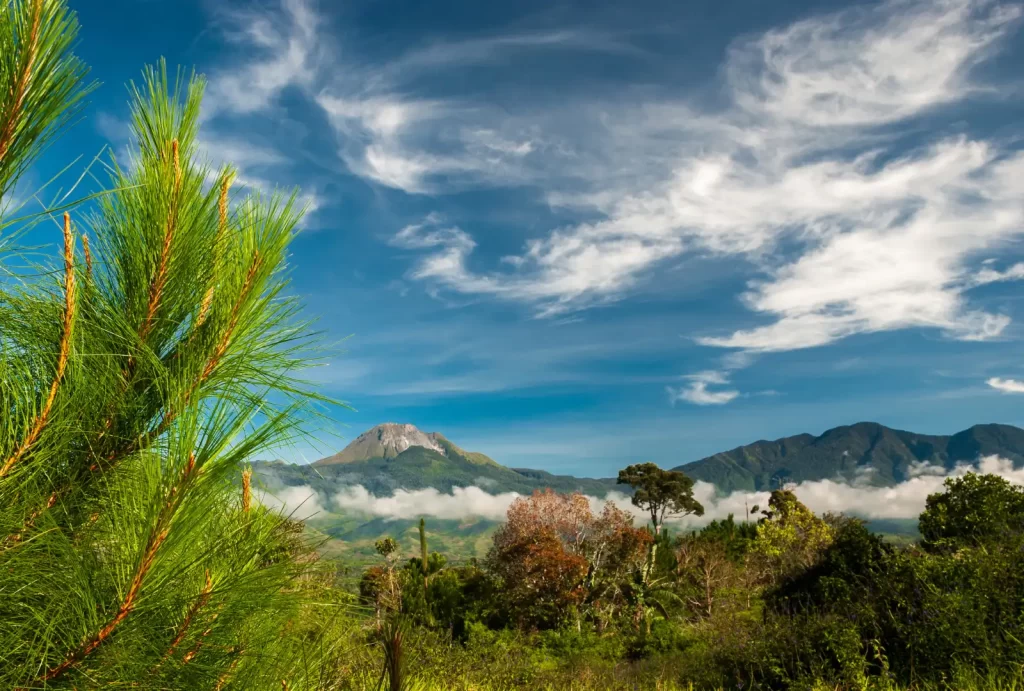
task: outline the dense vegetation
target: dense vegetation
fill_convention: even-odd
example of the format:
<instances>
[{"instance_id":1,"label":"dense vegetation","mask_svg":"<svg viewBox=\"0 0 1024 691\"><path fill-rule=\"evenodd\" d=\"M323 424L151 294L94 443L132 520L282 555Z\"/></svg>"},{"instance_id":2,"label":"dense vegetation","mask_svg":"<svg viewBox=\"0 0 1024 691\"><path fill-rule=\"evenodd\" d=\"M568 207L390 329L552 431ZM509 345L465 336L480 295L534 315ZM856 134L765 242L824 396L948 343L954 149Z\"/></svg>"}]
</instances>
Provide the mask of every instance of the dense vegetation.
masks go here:
<instances>
[{"instance_id":1,"label":"dense vegetation","mask_svg":"<svg viewBox=\"0 0 1024 691\"><path fill-rule=\"evenodd\" d=\"M969 474L949 480L920 515L920 544L896 548L850 517L812 514L790 490L775 489L767 506L687 533L670 533L666 520L703 513L689 477L644 463L619 473L644 521L610 503L595 508L583 494L541 490L514 502L481 559L455 565L430 547L426 522L420 522L414 557L390 537L376 541L378 562L359 575L357 592L345 592L338 566L318 556L310 531L253 500L251 459L291 439L315 419L316 395L297 376L315 357L310 331L286 290L285 253L301 214L291 198L236 193L232 169L210 170L196 153L202 78L169 82L162 66L147 71L142 86L132 89L132 158L109 161L104 188L75 204L63 197L40 214L19 216L11 192L47 142L63 130L83 103L85 67L70 53L77 25L61 0L0 0L0 237L4 273L0 286L0 633L0 686L7 688L303 689L724 688L1019 688L1024 654L1024 490L996 476ZM48 230L63 241L53 264L35 264L14 244L23 232L44 236Z\"/></svg>"},{"instance_id":2,"label":"dense vegetation","mask_svg":"<svg viewBox=\"0 0 1024 691\"><path fill-rule=\"evenodd\" d=\"M583 496L542 491L513 503L485 561L449 568L439 553L399 560L392 539L378 542L383 563L364 572L359 596L375 608L377 620L404 628L402 643L407 673L416 680L456 679L455 688L845 688L1017 688L1024 656L1024 490L996 476L969 474L947 481L945 491L931 496L919 524L925 539L918 545L897 548L869 531L861 521L838 515L815 516L788 490L776 490L755 520L716 520L697 531L673 535L635 526L630 516L610 504L595 514Z\"/></svg>"}]
</instances>

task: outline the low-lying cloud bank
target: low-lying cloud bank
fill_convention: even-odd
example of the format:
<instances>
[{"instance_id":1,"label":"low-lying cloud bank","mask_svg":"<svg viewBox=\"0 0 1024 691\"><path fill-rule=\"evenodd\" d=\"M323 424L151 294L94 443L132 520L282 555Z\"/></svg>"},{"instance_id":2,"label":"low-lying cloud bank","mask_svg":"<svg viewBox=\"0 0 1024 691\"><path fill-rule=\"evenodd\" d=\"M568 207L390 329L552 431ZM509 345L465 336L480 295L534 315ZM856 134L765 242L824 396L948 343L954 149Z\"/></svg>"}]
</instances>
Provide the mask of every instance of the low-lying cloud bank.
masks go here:
<instances>
[{"instance_id":1,"label":"low-lying cloud bank","mask_svg":"<svg viewBox=\"0 0 1024 691\"><path fill-rule=\"evenodd\" d=\"M455 519L478 518L493 520L503 520L509 506L520 495L514 492L491 494L479 487L454 487L449 495L432 488L417 490L396 490L391 497L377 497L370 494L363 486L345 487L333 497L334 503L339 509L393 519L407 519L428 516L441 519Z\"/></svg>"},{"instance_id":2,"label":"low-lying cloud bank","mask_svg":"<svg viewBox=\"0 0 1024 691\"><path fill-rule=\"evenodd\" d=\"M397 490L390 496L380 497L370 494L364 487L357 485L343 488L331 497L323 497L307 486L291 487L264 496L263 502L303 520L328 510L356 513L393 520L417 518L421 516L454 520L481 519L499 521L504 518L508 508L520 494L513 492L492 494L479 487L454 488L450 494L435 489ZM994 456L980 458L977 466L959 465L951 470L923 463L914 466L908 479L893 487L870 486L870 475L865 473L852 482L829 480L803 482L790 487L801 501L817 513L840 512L869 519L916 518L923 510L928 495L941 491L945 480L972 471L1000 476L1016 484L1024 484L1024 468L1014 468L1012 461ZM683 525L696 526L733 514L742 518L744 512L755 505L766 507L770 494L766 492L737 492L721 496L710 483L696 482L694 495L706 509L702 518L688 517L676 522ZM610 501L635 516L639 522L647 520L647 514L632 506L627 495L612 491L604 498L588 497L594 509L598 511L605 501Z\"/></svg>"},{"instance_id":3,"label":"low-lying cloud bank","mask_svg":"<svg viewBox=\"0 0 1024 691\"><path fill-rule=\"evenodd\" d=\"M305 486L286 486L272 492L266 491L257 495L257 499L264 505L270 508L278 510L296 520L306 520L325 513L325 508L318 493L310 487Z\"/></svg>"}]
</instances>

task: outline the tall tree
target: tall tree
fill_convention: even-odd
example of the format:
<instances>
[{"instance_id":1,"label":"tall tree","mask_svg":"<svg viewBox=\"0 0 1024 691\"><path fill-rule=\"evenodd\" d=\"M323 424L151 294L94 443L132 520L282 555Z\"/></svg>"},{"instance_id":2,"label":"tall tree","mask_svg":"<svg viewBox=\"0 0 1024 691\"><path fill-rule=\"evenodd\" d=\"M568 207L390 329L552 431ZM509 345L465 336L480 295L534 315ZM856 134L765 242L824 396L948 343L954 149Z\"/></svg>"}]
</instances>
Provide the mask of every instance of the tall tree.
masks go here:
<instances>
[{"instance_id":1,"label":"tall tree","mask_svg":"<svg viewBox=\"0 0 1024 691\"><path fill-rule=\"evenodd\" d=\"M926 501L926 507L919 520L920 531L926 547L934 551L1001 544L1016 545L1024 534L1024 488L996 475L968 473L962 477L946 479L944 491L930 495Z\"/></svg>"},{"instance_id":2,"label":"tall tree","mask_svg":"<svg viewBox=\"0 0 1024 691\"><path fill-rule=\"evenodd\" d=\"M662 469L653 463L633 464L618 472L617 484L629 484L634 490L632 501L633 505L649 513L655 536L659 536L666 517L681 517L689 515L703 516L704 508L693 496L694 481L682 472ZM657 553L657 539L651 544L648 562L644 571L644 583L648 582Z\"/></svg>"},{"instance_id":3,"label":"tall tree","mask_svg":"<svg viewBox=\"0 0 1024 691\"><path fill-rule=\"evenodd\" d=\"M797 499L791 490L773 490L770 496L768 509L762 512L764 516L759 523L751 551L751 565L756 567L762 579L769 584L774 584L782 579L804 571L816 563L834 540L835 531L829 523L818 517Z\"/></svg>"},{"instance_id":4,"label":"tall tree","mask_svg":"<svg viewBox=\"0 0 1024 691\"><path fill-rule=\"evenodd\" d=\"M620 586L629 579L643 560L651 539L648 532L634 527L632 516L607 502L600 514L595 515L587 498L580 493L562 494L548 489L515 500L508 509L505 523L495 533L488 561L494 572L500 576L508 589L509 601L515 616L522 623L554 623L569 605L592 605L599 600L602 608L614 610L624 604ZM594 612L600 618L608 613Z\"/></svg>"},{"instance_id":5,"label":"tall tree","mask_svg":"<svg viewBox=\"0 0 1024 691\"><path fill-rule=\"evenodd\" d=\"M181 78L171 84L162 66L145 72L143 84L131 89L133 149L128 167L111 158L107 190L88 208L73 208L60 219L64 245L56 266L40 266L23 280L0 283L0 516L0 687L60 688L114 686L142 679L159 688L308 688L315 685L315 658L333 645L308 624L318 617L310 606L317 566L295 523L251 500L249 484L239 492L239 477L248 459L292 441L315 416L316 396L298 375L316 357L311 329L298 318L299 303L287 295L286 252L302 214L292 197L236 194L232 169L210 170L197 155L202 77ZM0 204L45 143L59 134L81 102L84 67L70 52L78 26L62 0L0 0ZM21 224L47 220L47 212Z\"/></svg>"}]
</instances>

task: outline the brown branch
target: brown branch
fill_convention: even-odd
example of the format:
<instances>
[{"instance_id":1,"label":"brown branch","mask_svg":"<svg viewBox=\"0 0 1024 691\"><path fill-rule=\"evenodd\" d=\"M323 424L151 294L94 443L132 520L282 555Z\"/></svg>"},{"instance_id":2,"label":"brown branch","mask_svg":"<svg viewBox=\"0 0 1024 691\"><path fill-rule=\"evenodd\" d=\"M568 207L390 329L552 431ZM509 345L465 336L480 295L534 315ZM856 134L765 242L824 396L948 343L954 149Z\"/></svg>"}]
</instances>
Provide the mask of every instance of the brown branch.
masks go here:
<instances>
[{"instance_id":1,"label":"brown branch","mask_svg":"<svg viewBox=\"0 0 1024 691\"><path fill-rule=\"evenodd\" d=\"M168 278L172 244L176 228L178 199L180 192L181 174L179 158L179 142L175 138L172 142L172 152L174 173L175 177L170 208L159 265L151 287L146 317L140 330L140 340L145 341L152 327Z\"/></svg>"},{"instance_id":2,"label":"brown branch","mask_svg":"<svg viewBox=\"0 0 1024 691\"><path fill-rule=\"evenodd\" d=\"M227 327L211 358L207 364L200 379L193 388L206 379L214 370L229 347L235 331L242 308L252 288L256 274L260 267L262 262L259 252L255 250L252 263L248 271L238 298L232 308Z\"/></svg>"},{"instance_id":3,"label":"brown branch","mask_svg":"<svg viewBox=\"0 0 1024 691\"><path fill-rule=\"evenodd\" d=\"M65 278L65 308L59 354L55 374L46 399L42 408L36 417L28 433L16 451L4 463L0 470L0 478L4 477L10 470L24 455L38 439L46 425L61 382L64 376L70 353L75 309L75 300L76 286L74 272L74 258L73 239L69 214L65 213L63 219Z\"/></svg>"},{"instance_id":4,"label":"brown branch","mask_svg":"<svg viewBox=\"0 0 1024 691\"><path fill-rule=\"evenodd\" d=\"M5 549L10 545L19 543L22 539L25 532L32 529L36 518L45 510L52 508L55 504L58 498L57 493L52 493L48 500L45 508L39 508L32 512L24 523L20 531L6 537L0 545Z\"/></svg>"},{"instance_id":5,"label":"brown branch","mask_svg":"<svg viewBox=\"0 0 1024 691\"><path fill-rule=\"evenodd\" d=\"M214 691L220 691L228 681L231 675L237 666L241 658L242 650L237 648L234 652L235 657L228 669L220 676L214 689Z\"/></svg>"},{"instance_id":6,"label":"brown branch","mask_svg":"<svg viewBox=\"0 0 1024 691\"><path fill-rule=\"evenodd\" d=\"M177 211L181 180L181 174L178 139L174 139L171 143L173 168L175 179L159 265L155 276L151 284L146 316L139 330L139 342L144 342L152 328L168 278L172 246L177 220ZM136 362L135 357L130 355L122 371L122 381L114 401L110 404L103 427L97 437L97 443L102 441L113 425L116 416L117 402L127 392L135 373Z\"/></svg>"},{"instance_id":7,"label":"brown branch","mask_svg":"<svg viewBox=\"0 0 1024 691\"><path fill-rule=\"evenodd\" d=\"M228 225L228 194L233 176L227 174L222 181L218 203L218 230L215 241L214 250L213 270L210 283L204 296L199 314L195 325L197 329L205 322L212 304L216 282L216 273L219 267L220 250L226 234Z\"/></svg>"},{"instance_id":8,"label":"brown branch","mask_svg":"<svg viewBox=\"0 0 1024 691\"><path fill-rule=\"evenodd\" d=\"M93 265L88 236L83 233L82 236L83 249L86 266L87 279L91 281L93 272Z\"/></svg>"},{"instance_id":9,"label":"brown branch","mask_svg":"<svg viewBox=\"0 0 1024 691\"><path fill-rule=\"evenodd\" d=\"M183 491L179 493L179 489L184 489L192 478L196 463L194 453L189 458L179 482L171 486L165 505L158 518L156 526L148 541L142 558L136 570L127 593L121 603L115 616L84 644L69 654L63 662L44 673L40 681L50 681L61 676L98 648L131 613L137 604L137 597L154 562L160 548L169 534L171 520L182 499Z\"/></svg>"},{"instance_id":10,"label":"brown branch","mask_svg":"<svg viewBox=\"0 0 1024 691\"><path fill-rule=\"evenodd\" d=\"M124 619L131 613L135 606L138 593L151 567L157 552L167 536L169 530L165 529L153 535L148 544L144 557L136 572L128 592L115 616L96 633L87 643L71 653L61 664L47 671L42 677L41 681L49 681L59 677L80 661L89 655L104 642Z\"/></svg>"},{"instance_id":11,"label":"brown branch","mask_svg":"<svg viewBox=\"0 0 1024 691\"><path fill-rule=\"evenodd\" d=\"M212 580L208 569L206 572L205 585L198 598L189 609L182 624L179 628L178 632L158 666L171 657L178 646L183 641L189 630L195 615L204 607L208 604L212 591Z\"/></svg>"},{"instance_id":12,"label":"brown branch","mask_svg":"<svg viewBox=\"0 0 1024 691\"><path fill-rule=\"evenodd\" d=\"M211 626L204 630L193 648L183 656L182 661L183 664L187 664L193 660L201 648L205 639L212 631L212 623ZM217 618L218 614L215 613L212 618L214 620Z\"/></svg>"},{"instance_id":13,"label":"brown branch","mask_svg":"<svg viewBox=\"0 0 1024 691\"><path fill-rule=\"evenodd\" d=\"M256 251L239 295L232 309L227 327L200 375L192 384L184 396L182 407L187 406L198 388L206 381L216 368L229 347L240 317L242 308L253 288L256 274L262 263L260 252ZM154 439L159 438L173 423L179 414L178 410L170 406L158 425L153 429L143 433L123 447L114 451L107 456L106 461L110 463L120 456L129 454L147 445ZM98 469L100 464L95 464L91 469Z\"/></svg>"},{"instance_id":14,"label":"brown branch","mask_svg":"<svg viewBox=\"0 0 1024 691\"><path fill-rule=\"evenodd\" d=\"M242 511L246 513L250 512L252 494L251 491L252 468L246 468L242 474Z\"/></svg>"},{"instance_id":15,"label":"brown branch","mask_svg":"<svg viewBox=\"0 0 1024 691\"><path fill-rule=\"evenodd\" d=\"M14 97L14 102L9 115L0 134L0 163L4 159L14 138L20 116L27 96L33 68L38 50L39 33L43 10L44 0L33 0L33 20L27 50L27 58L25 66L11 92Z\"/></svg>"}]
</instances>

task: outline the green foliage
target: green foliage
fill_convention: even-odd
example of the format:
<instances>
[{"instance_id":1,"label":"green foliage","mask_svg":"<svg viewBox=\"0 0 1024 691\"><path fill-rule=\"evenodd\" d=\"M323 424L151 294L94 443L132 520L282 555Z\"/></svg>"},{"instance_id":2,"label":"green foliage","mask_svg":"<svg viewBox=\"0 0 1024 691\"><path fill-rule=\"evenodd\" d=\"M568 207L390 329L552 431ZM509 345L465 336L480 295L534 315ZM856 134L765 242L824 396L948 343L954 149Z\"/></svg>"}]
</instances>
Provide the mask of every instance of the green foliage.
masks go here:
<instances>
[{"instance_id":1,"label":"green foliage","mask_svg":"<svg viewBox=\"0 0 1024 691\"><path fill-rule=\"evenodd\" d=\"M776 490L771 493L769 506L757 528L757 535L752 545L751 551L767 582L774 582L779 578L800 572L812 566L833 540L834 532L829 524L817 517L788 490Z\"/></svg>"},{"instance_id":2,"label":"green foliage","mask_svg":"<svg viewBox=\"0 0 1024 691\"><path fill-rule=\"evenodd\" d=\"M375 542L375 548L378 554L386 558L393 554L398 549L398 545L395 539L389 536L380 539Z\"/></svg>"},{"instance_id":3,"label":"green foliage","mask_svg":"<svg viewBox=\"0 0 1024 691\"><path fill-rule=\"evenodd\" d=\"M722 544L729 558L739 563L749 551L757 535L757 524L749 522L736 522L733 514L729 514L726 519L712 521L700 530L699 535L702 539L717 542ZM755 505L750 511L755 512L759 509Z\"/></svg>"},{"instance_id":4,"label":"green foliage","mask_svg":"<svg viewBox=\"0 0 1024 691\"><path fill-rule=\"evenodd\" d=\"M36 278L0 286L0 509L0 686L59 688L117 686L142 679L159 688L312 688L322 682L320 663L338 644L318 603L334 599L301 526L248 500L238 489L239 471L253 456L292 441L315 415L316 396L296 375L316 358L310 329L296 317L300 305L286 294L285 254L301 215L291 198L231 195L232 170L211 171L195 157L203 79L196 77L170 84L161 64L132 89L132 165L126 171L111 160L109 189L90 209L64 215L64 252L57 267L39 266ZM17 0L0 4L0 190L5 192L81 104L83 66L68 52L78 25L60 0ZM75 249L75 235L84 228L93 241L89 255Z\"/></svg>"},{"instance_id":5,"label":"green foliage","mask_svg":"<svg viewBox=\"0 0 1024 691\"><path fill-rule=\"evenodd\" d=\"M934 550L954 550L965 547L991 546L997 544L1016 543L1024 532L1024 489L998 476L969 473L962 477L950 478L945 481L945 491L929 496L919 522L925 546Z\"/></svg>"},{"instance_id":6,"label":"green foliage","mask_svg":"<svg viewBox=\"0 0 1024 691\"><path fill-rule=\"evenodd\" d=\"M649 512L656 533L659 532L666 516L679 517L690 515L703 516L704 508L693 496L693 480L681 472L664 470L652 463L644 463L629 466L618 473L617 483L630 485L634 490L632 501L633 505Z\"/></svg>"},{"instance_id":7,"label":"green foliage","mask_svg":"<svg viewBox=\"0 0 1024 691\"><path fill-rule=\"evenodd\" d=\"M0 212L4 209L4 197L24 171L29 167L52 139L64 132L80 111L85 96L93 87L83 83L88 69L71 51L78 32L77 19L64 3L47 0L4 0L0 5Z\"/></svg>"},{"instance_id":8,"label":"green foliage","mask_svg":"<svg viewBox=\"0 0 1024 691\"><path fill-rule=\"evenodd\" d=\"M992 688L1019 680L1024 650L1024 558L1012 532L954 551L896 547L870 531L863 521L835 515L815 516L789 491L774 491L760 524L738 523L731 517L674 539L665 531L655 539L663 556L647 582L637 570L613 571L598 584L582 579L582 600L555 604L536 593L565 592L564 573L536 559L537 554L565 559L573 555L546 530L557 523L538 519L532 513L577 506L543 494L509 512L516 529L496 541L515 552L507 562L526 569L518 580L477 567L433 567L428 598L418 586L405 590L402 609L416 626L417 641L431 646L421 663L427 685L439 679L459 679L450 688L522 688L550 684L552 688L670 688L675 681L697 688L823 689ZM404 570L407 583L420 583L422 558L412 558ZM625 604L603 617L602 601L615 593ZM516 595L515 585L529 584L534 600ZM570 521L562 528L571 536L581 523ZM474 665L489 670L484 676L473 673ZM1002 487L989 479L980 486Z\"/></svg>"}]
</instances>

